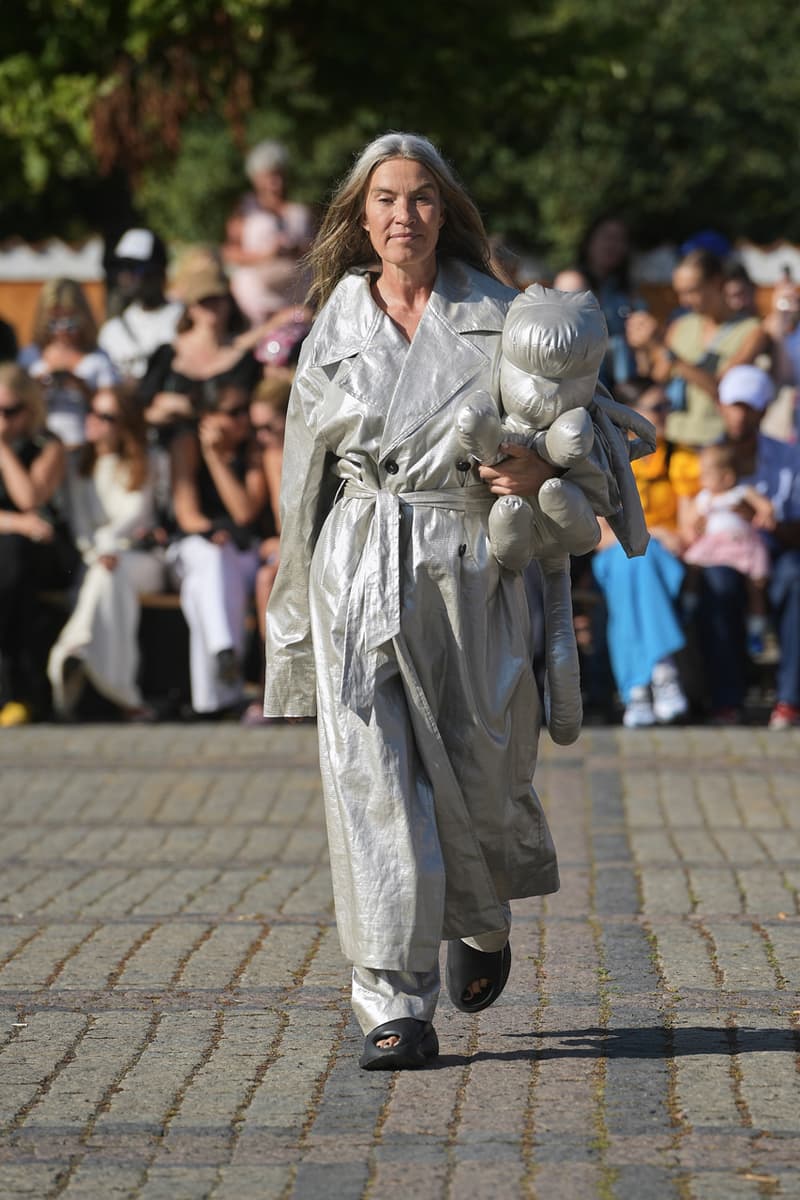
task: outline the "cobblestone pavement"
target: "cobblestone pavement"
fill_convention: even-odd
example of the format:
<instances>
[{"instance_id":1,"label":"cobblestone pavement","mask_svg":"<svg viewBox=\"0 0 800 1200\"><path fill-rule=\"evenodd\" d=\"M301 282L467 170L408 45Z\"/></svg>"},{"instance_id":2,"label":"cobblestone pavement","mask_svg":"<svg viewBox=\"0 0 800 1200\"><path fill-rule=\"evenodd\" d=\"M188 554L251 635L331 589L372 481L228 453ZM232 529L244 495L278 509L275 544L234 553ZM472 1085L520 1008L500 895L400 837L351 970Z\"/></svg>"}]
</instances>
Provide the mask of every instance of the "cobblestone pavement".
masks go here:
<instances>
[{"instance_id":1,"label":"cobblestone pavement","mask_svg":"<svg viewBox=\"0 0 800 1200\"><path fill-rule=\"evenodd\" d=\"M499 1005L468 1019L442 998L436 1021L443 1051L436 1067L419 1073L367 1074L355 1066L361 1040L348 1008L347 975L333 926L313 727L196 726L31 728L1 735L0 1091L5 1132L0 1148L0 1197L160 1200L487 1196L544 1200L703 1200L800 1195L800 916L800 732L772 734L760 729L587 730L576 747L558 750L544 738L538 779L562 858L561 894L515 905L513 976Z\"/></svg>"}]
</instances>

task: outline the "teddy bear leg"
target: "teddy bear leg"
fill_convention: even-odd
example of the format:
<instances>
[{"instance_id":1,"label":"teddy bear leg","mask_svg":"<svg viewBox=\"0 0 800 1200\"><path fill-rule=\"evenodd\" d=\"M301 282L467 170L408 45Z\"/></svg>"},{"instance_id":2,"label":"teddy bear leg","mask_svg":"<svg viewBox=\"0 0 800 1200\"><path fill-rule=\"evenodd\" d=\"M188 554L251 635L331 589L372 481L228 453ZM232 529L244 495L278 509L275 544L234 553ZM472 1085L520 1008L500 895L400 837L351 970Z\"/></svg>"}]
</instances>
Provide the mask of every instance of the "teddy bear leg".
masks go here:
<instances>
[{"instance_id":1,"label":"teddy bear leg","mask_svg":"<svg viewBox=\"0 0 800 1200\"><path fill-rule=\"evenodd\" d=\"M545 684L545 712L547 728L553 741L560 745L571 745L579 735L583 717L580 684L580 667L573 622L569 555L549 555L539 561L543 584L543 602L545 622L546 669Z\"/></svg>"},{"instance_id":2,"label":"teddy bear leg","mask_svg":"<svg viewBox=\"0 0 800 1200\"><path fill-rule=\"evenodd\" d=\"M579 408L562 413L553 423L543 436L545 452L542 456L552 463L562 467L568 468L584 460L591 452L594 442L594 426L589 412L585 409Z\"/></svg>"},{"instance_id":3,"label":"teddy bear leg","mask_svg":"<svg viewBox=\"0 0 800 1200\"><path fill-rule=\"evenodd\" d=\"M495 403L488 393L476 392L470 402L462 406L456 414L455 425L459 442L466 453L476 461L490 464L496 460L498 448L503 436L499 412Z\"/></svg>"},{"instance_id":4,"label":"teddy bear leg","mask_svg":"<svg viewBox=\"0 0 800 1200\"><path fill-rule=\"evenodd\" d=\"M553 478L545 481L538 492L538 501L542 512L552 525L559 545L564 551L576 555L582 555L590 552L600 540L600 529L594 513L580 488L564 479Z\"/></svg>"},{"instance_id":5,"label":"teddy bear leg","mask_svg":"<svg viewBox=\"0 0 800 1200\"><path fill-rule=\"evenodd\" d=\"M490 510L488 521L489 540L494 554L500 565L509 570L520 571L529 563L532 556L535 527L532 509L524 498L514 495L499 497Z\"/></svg>"}]
</instances>

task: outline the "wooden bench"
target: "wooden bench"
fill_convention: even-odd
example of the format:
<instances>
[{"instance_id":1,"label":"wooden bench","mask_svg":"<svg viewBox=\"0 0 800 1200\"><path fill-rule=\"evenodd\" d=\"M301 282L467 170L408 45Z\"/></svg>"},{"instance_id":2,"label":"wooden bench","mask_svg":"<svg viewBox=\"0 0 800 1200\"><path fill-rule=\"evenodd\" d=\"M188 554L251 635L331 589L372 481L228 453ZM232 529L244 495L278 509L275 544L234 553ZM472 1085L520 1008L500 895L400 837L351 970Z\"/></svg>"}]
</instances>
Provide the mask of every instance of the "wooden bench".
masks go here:
<instances>
[{"instance_id":1,"label":"wooden bench","mask_svg":"<svg viewBox=\"0 0 800 1200\"><path fill-rule=\"evenodd\" d=\"M169 708L177 710L190 703L189 662L189 635L177 592L142 592L139 597L141 612L139 631L140 666L139 682L143 695L149 700L162 700L168 703ZM73 594L65 590L43 590L37 594L43 608L50 610L55 618L50 625L51 644L56 639L68 616L73 603Z\"/></svg>"}]
</instances>

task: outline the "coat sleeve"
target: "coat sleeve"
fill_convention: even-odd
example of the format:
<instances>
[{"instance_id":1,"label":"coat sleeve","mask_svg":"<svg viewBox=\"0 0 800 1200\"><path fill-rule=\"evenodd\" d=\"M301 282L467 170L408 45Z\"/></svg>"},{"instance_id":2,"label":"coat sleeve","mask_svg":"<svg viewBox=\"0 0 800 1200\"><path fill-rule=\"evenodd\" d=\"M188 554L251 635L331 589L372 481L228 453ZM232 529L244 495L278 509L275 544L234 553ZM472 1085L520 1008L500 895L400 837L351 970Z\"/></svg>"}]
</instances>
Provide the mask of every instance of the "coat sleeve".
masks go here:
<instances>
[{"instance_id":1,"label":"coat sleeve","mask_svg":"<svg viewBox=\"0 0 800 1200\"><path fill-rule=\"evenodd\" d=\"M265 716L306 717L316 714L316 680L310 626L309 597L309 578L312 555L323 523L332 505L338 480L332 473L332 457L318 431L318 419L325 376L321 369L304 366L301 359L289 404L285 437L281 492L281 562L267 610L266 633Z\"/></svg>"}]
</instances>

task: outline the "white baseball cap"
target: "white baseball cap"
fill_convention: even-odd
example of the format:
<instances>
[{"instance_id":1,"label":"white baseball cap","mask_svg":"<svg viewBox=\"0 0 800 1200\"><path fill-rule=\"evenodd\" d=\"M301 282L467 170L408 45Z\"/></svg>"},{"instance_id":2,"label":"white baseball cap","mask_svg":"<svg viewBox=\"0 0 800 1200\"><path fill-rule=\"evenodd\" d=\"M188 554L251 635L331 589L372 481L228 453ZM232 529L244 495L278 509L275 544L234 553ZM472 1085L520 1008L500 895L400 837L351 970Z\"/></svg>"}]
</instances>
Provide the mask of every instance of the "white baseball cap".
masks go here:
<instances>
[{"instance_id":1,"label":"white baseball cap","mask_svg":"<svg viewBox=\"0 0 800 1200\"><path fill-rule=\"evenodd\" d=\"M143 262L141 263L165 262L166 257L163 242L151 230L143 228L132 228L125 232L115 247L113 253L115 258Z\"/></svg>"},{"instance_id":2,"label":"white baseball cap","mask_svg":"<svg viewBox=\"0 0 800 1200\"><path fill-rule=\"evenodd\" d=\"M767 372L753 365L742 365L733 367L723 375L718 387L719 403L726 405L741 403L746 405L758 412L764 412L775 396L775 386Z\"/></svg>"}]
</instances>

